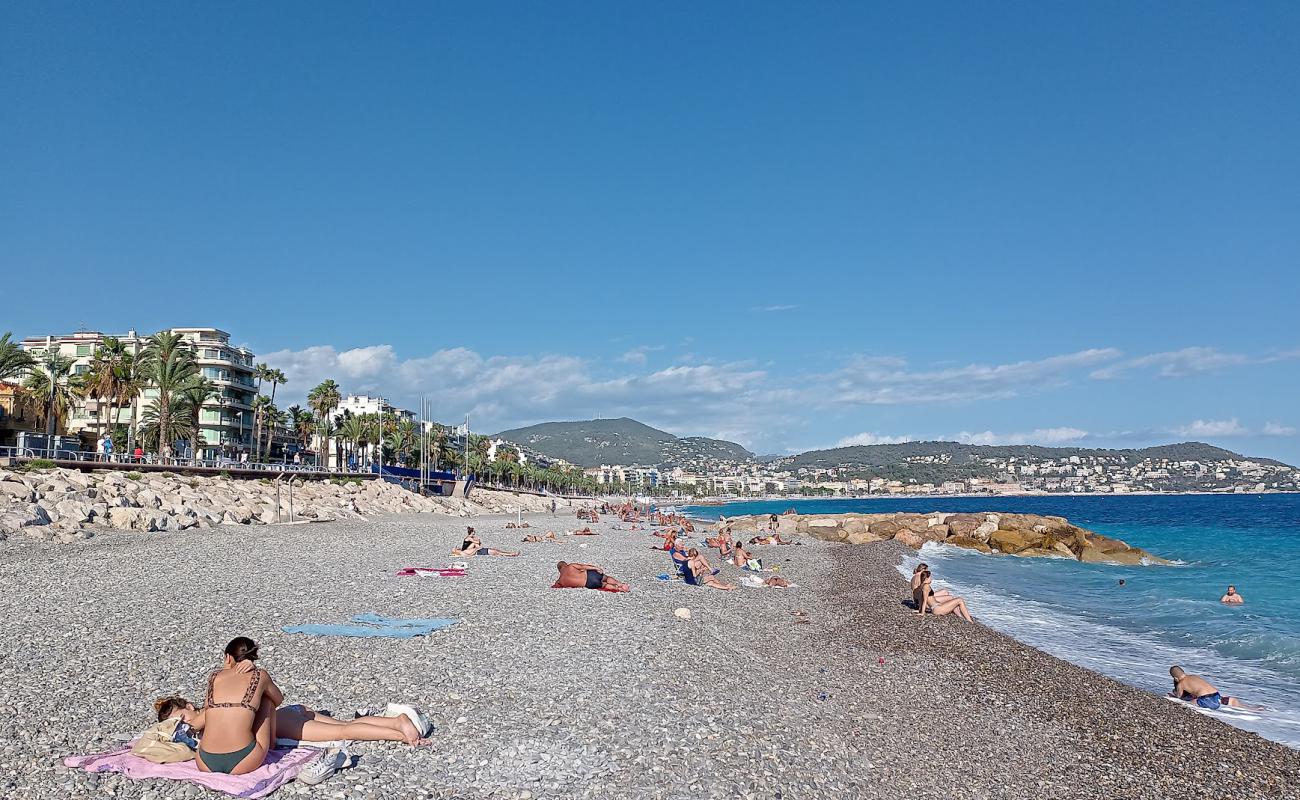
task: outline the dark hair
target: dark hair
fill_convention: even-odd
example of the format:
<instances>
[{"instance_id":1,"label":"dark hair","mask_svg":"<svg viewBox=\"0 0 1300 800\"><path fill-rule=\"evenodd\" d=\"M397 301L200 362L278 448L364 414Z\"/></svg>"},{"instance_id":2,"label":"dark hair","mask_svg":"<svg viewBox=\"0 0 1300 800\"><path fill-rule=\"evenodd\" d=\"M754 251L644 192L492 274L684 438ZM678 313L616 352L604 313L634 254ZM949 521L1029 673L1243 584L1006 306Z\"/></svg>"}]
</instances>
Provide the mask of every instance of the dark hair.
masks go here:
<instances>
[{"instance_id":1,"label":"dark hair","mask_svg":"<svg viewBox=\"0 0 1300 800\"><path fill-rule=\"evenodd\" d=\"M188 701L181 697L174 696L156 699L153 705L159 722L169 718L175 712L183 709L189 705Z\"/></svg>"},{"instance_id":2,"label":"dark hair","mask_svg":"<svg viewBox=\"0 0 1300 800\"><path fill-rule=\"evenodd\" d=\"M231 640L225 648L224 653L233 659L236 664L242 661L256 661L259 655L257 643L248 637L240 636Z\"/></svg>"}]
</instances>

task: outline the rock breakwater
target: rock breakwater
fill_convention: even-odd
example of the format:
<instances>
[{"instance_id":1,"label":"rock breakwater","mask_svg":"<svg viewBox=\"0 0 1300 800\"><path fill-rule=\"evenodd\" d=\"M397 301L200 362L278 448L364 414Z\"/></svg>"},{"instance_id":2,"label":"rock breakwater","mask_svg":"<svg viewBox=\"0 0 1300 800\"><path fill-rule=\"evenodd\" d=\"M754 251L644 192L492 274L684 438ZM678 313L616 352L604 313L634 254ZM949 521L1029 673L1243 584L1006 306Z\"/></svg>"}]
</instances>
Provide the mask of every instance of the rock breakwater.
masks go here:
<instances>
[{"instance_id":1,"label":"rock breakwater","mask_svg":"<svg viewBox=\"0 0 1300 800\"><path fill-rule=\"evenodd\" d=\"M893 540L918 550L925 542L936 542L976 550L983 553L1070 558L1085 562L1126 565L1165 564L1169 561L1120 540L1078 527L1063 517L1013 513L959 513L933 512L925 514L899 512L895 513L813 515L785 514L779 516L778 533L806 535L825 540L857 544ZM763 515L728 518L734 532L767 531L770 517Z\"/></svg>"},{"instance_id":2,"label":"rock breakwater","mask_svg":"<svg viewBox=\"0 0 1300 800\"><path fill-rule=\"evenodd\" d=\"M0 540L16 535L63 542L89 538L98 530L161 532L208 528L215 525L258 525L289 521L289 494L287 486L265 479L237 479L221 476L190 476L178 473L90 472L57 468L24 472L0 471ZM549 509L550 498L489 490L473 490L469 499L426 497L385 481L308 480L293 487L294 519L317 522L361 518L374 514L413 512L463 516ZM277 512L277 489L281 502Z\"/></svg>"}]
</instances>

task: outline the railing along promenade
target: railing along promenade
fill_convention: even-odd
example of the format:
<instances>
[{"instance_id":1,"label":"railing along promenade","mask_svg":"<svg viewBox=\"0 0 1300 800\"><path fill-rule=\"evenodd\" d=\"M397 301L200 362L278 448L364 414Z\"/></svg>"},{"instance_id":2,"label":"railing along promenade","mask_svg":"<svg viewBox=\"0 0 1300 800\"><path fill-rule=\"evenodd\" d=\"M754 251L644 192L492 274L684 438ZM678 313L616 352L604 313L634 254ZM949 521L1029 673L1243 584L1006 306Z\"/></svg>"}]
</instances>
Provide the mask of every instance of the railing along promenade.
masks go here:
<instances>
[{"instance_id":1,"label":"railing along promenade","mask_svg":"<svg viewBox=\"0 0 1300 800\"><path fill-rule=\"evenodd\" d=\"M145 472L182 472L213 475L228 474L234 477L276 477L286 475L296 475L305 480L320 480L334 478L373 480L381 477L373 472L360 472L281 462L242 462L231 459L192 459L149 455L138 458L128 455L108 454L95 452L0 446L0 465L25 463L32 461L48 461L59 467L82 470L111 470Z\"/></svg>"}]
</instances>

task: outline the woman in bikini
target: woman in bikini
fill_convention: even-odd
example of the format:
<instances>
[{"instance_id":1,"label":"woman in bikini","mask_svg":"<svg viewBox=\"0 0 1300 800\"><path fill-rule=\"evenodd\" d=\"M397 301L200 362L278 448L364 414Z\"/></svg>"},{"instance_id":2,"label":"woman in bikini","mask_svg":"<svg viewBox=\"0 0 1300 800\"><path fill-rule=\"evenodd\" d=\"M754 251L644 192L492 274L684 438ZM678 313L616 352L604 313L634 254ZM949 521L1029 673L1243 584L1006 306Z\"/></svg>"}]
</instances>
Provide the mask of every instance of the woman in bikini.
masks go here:
<instances>
[{"instance_id":1,"label":"woman in bikini","mask_svg":"<svg viewBox=\"0 0 1300 800\"><path fill-rule=\"evenodd\" d=\"M460 548L451 550L453 555L465 557L478 555L491 556L518 556L520 552L487 547L483 546L473 527L468 527L466 536Z\"/></svg>"},{"instance_id":2,"label":"woman in bikini","mask_svg":"<svg viewBox=\"0 0 1300 800\"><path fill-rule=\"evenodd\" d=\"M258 645L252 640L243 636L234 638L225 648L222 667L209 676L204 708L200 710L181 698L165 698L154 703L159 721L178 715L194 730L202 732L202 741L197 749L196 762L200 771L242 775L260 767L278 736L305 741L330 741L341 739L384 741L403 741L413 745L422 743L419 733L408 717L384 718L364 718L347 723L328 718L303 706L290 706L277 710L284 696L266 671L257 667Z\"/></svg>"},{"instance_id":3,"label":"woman in bikini","mask_svg":"<svg viewBox=\"0 0 1300 800\"><path fill-rule=\"evenodd\" d=\"M688 550L688 559L682 570L685 583L692 585L700 585L721 590L733 590L738 587L733 584L729 584L717 579L710 564L699 552L695 547Z\"/></svg>"},{"instance_id":4,"label":"woman in bikini","mask_svg":"<svg viewBox=\"0 0 1300 800\"><path fill-rule=\"evenodd\" d=\"M914 572L910 582L910 587L915 597L921 582L921 575L923 572L929 574L929 569L927 563L920 563L914 568ZM952 598L951 592L945 588L935 589L931 588L929 595L932 599L938 602L943 602Z\"/></svg>"},{"instance_id":5,"label":"woman in bikini","mask_svg":"<svg viewBox=\"0 0 1300 800\"><path fill-rule=\"evenodd\" d=\"M931 575L927 569L921 572L918 587L913 593L914 601L917 605L919 614L923 616L927 613L937 616L955 614L968 622L974 622L963 598L950 596L946 599L941 601L934 596L931 583Z\"/></svg>"}]
</instances>

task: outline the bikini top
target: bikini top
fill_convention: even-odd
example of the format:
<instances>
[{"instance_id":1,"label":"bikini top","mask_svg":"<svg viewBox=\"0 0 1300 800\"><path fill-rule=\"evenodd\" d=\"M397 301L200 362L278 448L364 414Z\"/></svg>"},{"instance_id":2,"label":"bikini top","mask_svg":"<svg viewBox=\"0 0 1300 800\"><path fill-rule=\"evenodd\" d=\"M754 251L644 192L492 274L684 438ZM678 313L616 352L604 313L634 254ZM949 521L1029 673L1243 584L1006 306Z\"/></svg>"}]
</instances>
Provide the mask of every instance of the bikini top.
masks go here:
<instances>
[{"instance_id":1,"label":"bikini top","mask_svg":"<svg viewBox=\"0 0 1300 800\"><path fill-rule=\"evenodd\" d=\"M216 708L243 708L256 713L256 707L251 704L259 684L262 670L255 668L250 674L251 680L241 700L237 702L218 703L214 702L213 694L215 679L220 670L211 674L209 679L207 692L205 700L205 709Z\"/></svg>"}]
</instances>

